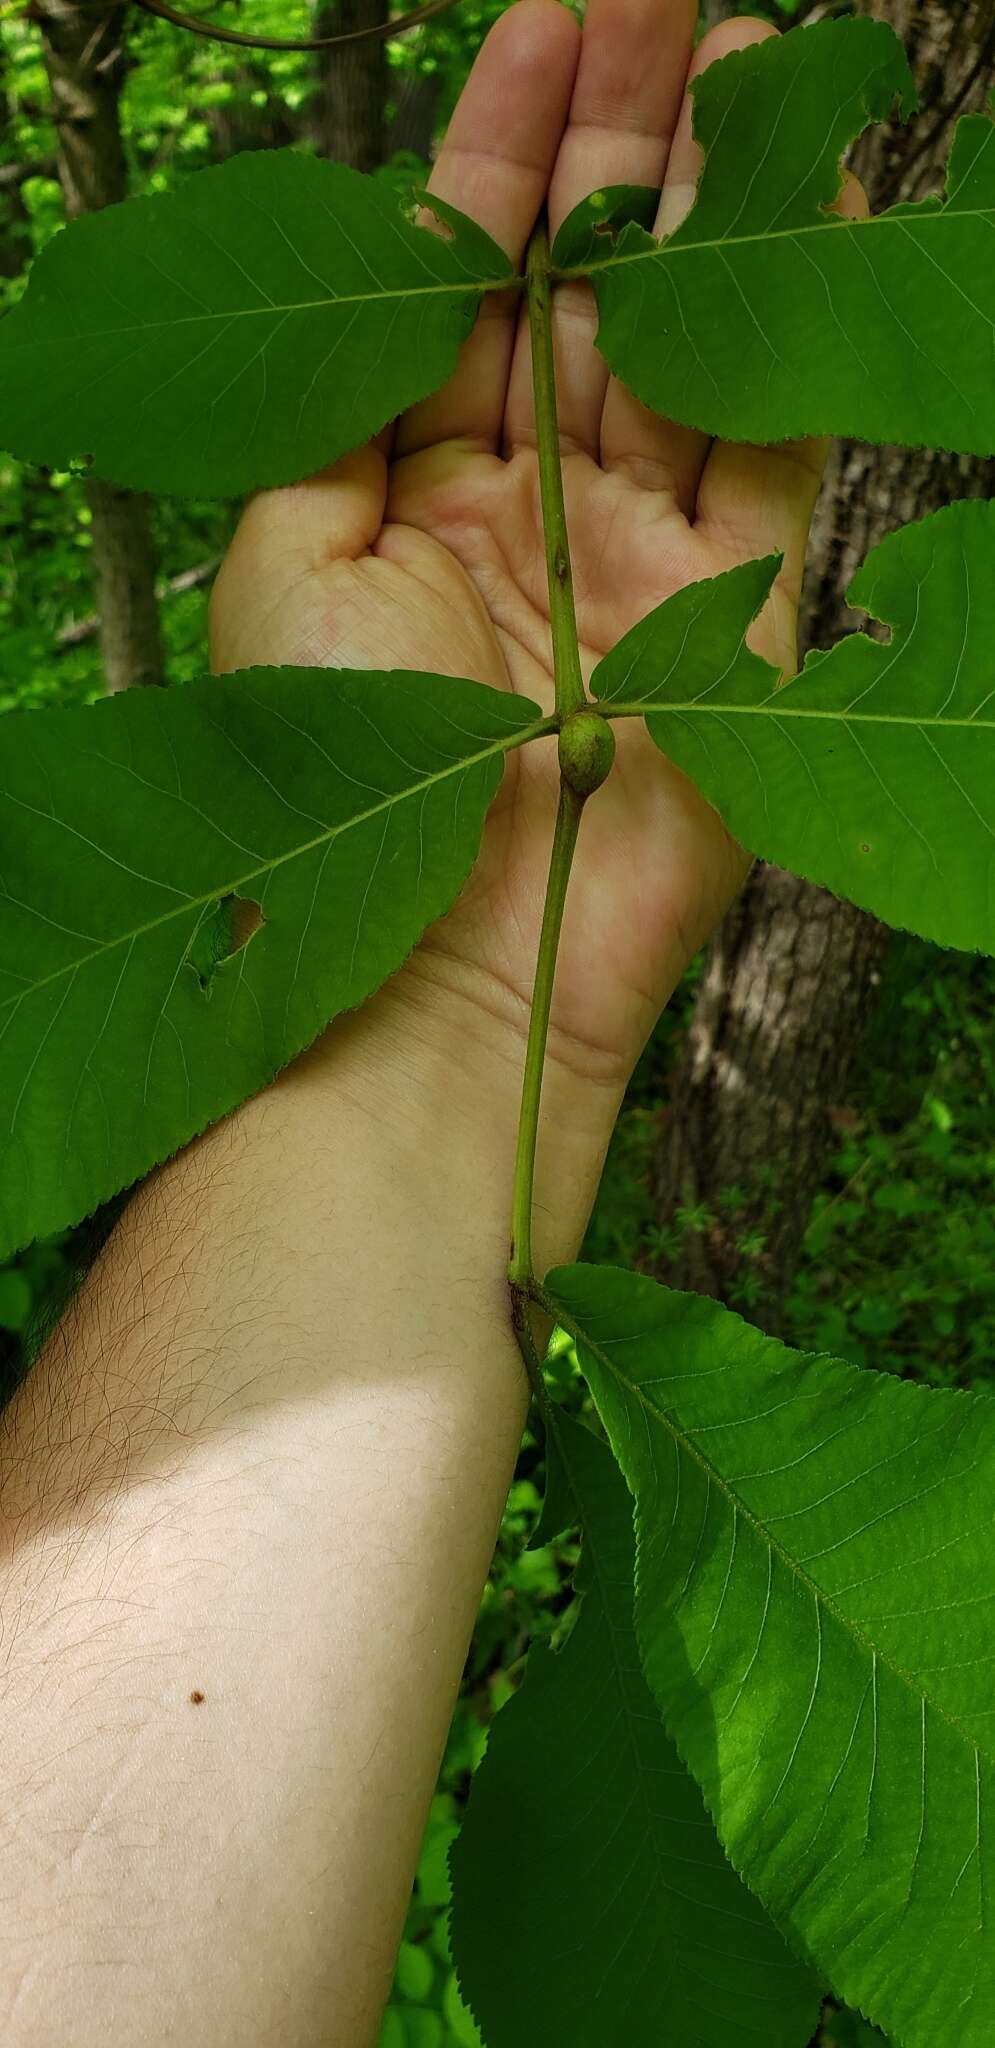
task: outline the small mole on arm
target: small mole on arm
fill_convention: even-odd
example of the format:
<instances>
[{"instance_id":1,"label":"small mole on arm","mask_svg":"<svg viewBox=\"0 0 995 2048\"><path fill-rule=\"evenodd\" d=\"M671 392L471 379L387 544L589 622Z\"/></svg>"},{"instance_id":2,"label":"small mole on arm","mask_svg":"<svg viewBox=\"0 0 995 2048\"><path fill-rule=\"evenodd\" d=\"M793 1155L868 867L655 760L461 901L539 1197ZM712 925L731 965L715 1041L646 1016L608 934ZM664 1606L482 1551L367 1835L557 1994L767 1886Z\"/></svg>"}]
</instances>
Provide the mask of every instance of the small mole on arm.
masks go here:
<instances>
[{"instance_id":1,"label":"small mole on arm","mask_svg":"<svg viewBox=\"0 0 995 2048\"><path fill-rule=\"evenodd\" d=\"M201 1690L194 1689L189 1696L190 1703L198 1705L204 1702L205 1696Z\"/></svg>"}]
</instances>

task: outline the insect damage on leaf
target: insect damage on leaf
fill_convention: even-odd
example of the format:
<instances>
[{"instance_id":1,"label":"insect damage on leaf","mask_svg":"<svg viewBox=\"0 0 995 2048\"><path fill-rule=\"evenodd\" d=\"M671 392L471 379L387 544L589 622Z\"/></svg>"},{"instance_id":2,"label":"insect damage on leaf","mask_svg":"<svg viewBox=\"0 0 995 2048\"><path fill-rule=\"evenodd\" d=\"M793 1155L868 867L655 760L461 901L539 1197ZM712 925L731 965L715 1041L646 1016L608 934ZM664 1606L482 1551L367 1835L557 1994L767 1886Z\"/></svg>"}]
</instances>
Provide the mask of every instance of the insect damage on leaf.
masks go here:
<instances>
[{"instance_id":1,"label":"insect damage on leaf","mask_svg":"<svg viewBox=\"0 0 995 2048\"><path fill-rule=\"evenodd\" d=\"M854 632L829 651L810 654L799 677L782 684L777 671L745 646L745 634L772 579L772 563L749 563L709 583L689 587L638 624L597 667L590 687L609 710L643 710L659 748L693 780L749 851L850 898L889 923L949 945L995 954L995 714L990 653L995 642L995 503L964 500L894 533L872 551L847 592L852 605L891 625L887 640Z\"/></svg>"},{"instance_id":2,"label":"insect damage on leaf","mask_svg":"<svg viewBox=\"0 0 995 2048\"><path fill-rule=\"evenodd\" d=\"M453 678L294 669L259 670L168 691L130 691L90 708L14 714L5 721L0 763L0 1254L79 1219L259 1089L337 1013L357 1005L402 962L429 922L448 908L470 870L507 753L543 721L529 700Z\"/></svg>"},{"instance_id":3,"label":"insect damage on leaf","mask_svg":"<svg viewBox=\"0 0 995 2048\"><path fill-rule=\"evenodd\" d=\"M475 223L433 199L432 211L447 224L445 237L409 222L397 195L381 182L291 150L249 152L190 177L170 196L134 200L76 220L50 242L34 266L25 298L0 325L0 446L27 459L59 466L88 452L97 475L134 488L224 497L301 478L367 440L405 407L429 394L448 377L486 289L514 281L510 260Z\"/></svg>"},{"instance_id":4,"label":"insect damage on leaf","mask_svg":"<svg viewBox=\"0 0 995 2048\"><path fill-rule=\"evenodd\" d=\"M902 204L868 221L843 221L831 212L841 186L840 155L869 122L915 109L915 91L902 45L886 24L865 19L829 20L729 55L706 70L694 85L695 131L706 155L695 204L685 221L661 244L635 223L600 260L580 208L553 255L562 270L590 273L601 312L597 343L613 369L648 406L673 419L728 439L763 442L804 435L832 434L985 453L995 453L995 378L992 374L992 331L995 324L995 155L993 122L969 116L957 128L944 203Z\"/></svg>"},{"instance_id":5,"label":"insect damage on leaf","mask_svg":"<svg viewBox=\"0 0 995 2048\"><path fill-rule=\"evenodd\" d=\"M193 968L202 988L207 992L222 962L244 947L265 922L259 903L232 894L207 910L191 941L186 957L187 964Z\"/></svg>"},{"instance_id":6,"label":"insect damage on leaf","mask_svg":"<svg viewBox=\"0 0 995 2048\"><path fill-rule=\"evenodd\" d=\"M454 1960L492 2048L804 2047L816 2021L812 1968L910 2048L988 2048L995 1991L992 1939L995 1408L779 1348L720 1309L604 1269L566 1268L541 1286L521 1284L575 1339L615 1453L561 1414L551 1415L546 1528L584 1524L574 1624L555 1654L541 1643L492 1732L454 1859ZM0 755L0 1255L73 1223L261 1087L335 1016L378 988L463 887L509 752L558 728L526 699L448 676L269 670L6 721ZM25 457L163 491L224 495L301 478L361 442L449 377L485 292L525 282L484 230L448 205L292 152L258 151L186 180L172 195L110 208L53 237L0 336L0 441ZM868 122L915 106L910 70L890 29L864 18L829 21L733 54L693 83L703 171L692 211L664 242L652 239L660 194L630 185L593 192L561 225L552 253L553 280L590 276L600 305L599 344L612 369L661 415L737 440L823 433L995 451L995 124L975 115L957 125L945 194L856 223L835 214L846 147ZM849 595L874 621L785 682L747 643L782 563L775 555L682 590L628 633L594 670L594 705L564 719L558 742L563 781L584 799L612 768L615 717L636 716L747 847L938 941L995 952L995 508L974 502L902 531L871 552ZM529 1042L513 1213L530 1216L543 1057L571 844L558 833ZM552 391L536 411L548 506L558 456ZM561 673L582 673L576 632L559 617L551 633ZM553 521L546 556L566 587L569 535ZM450 1977L446 2016L473 2032Z\"/></svg>"},{"instance_id":7,"label":"insect damage on leaf","mask_svg":"<svg viewBox=\"0 0 995 2048\"><path fill-rule=\"evenodd\" d=\"M653 228L661 196L657 188L621 185L592 193L567 216L557 233L551 251L551 260L554 270L581 269L590 263L604 261L606 247L615 247L627 226L635 223L645 230Z\"/></svg>"}]
</instances>

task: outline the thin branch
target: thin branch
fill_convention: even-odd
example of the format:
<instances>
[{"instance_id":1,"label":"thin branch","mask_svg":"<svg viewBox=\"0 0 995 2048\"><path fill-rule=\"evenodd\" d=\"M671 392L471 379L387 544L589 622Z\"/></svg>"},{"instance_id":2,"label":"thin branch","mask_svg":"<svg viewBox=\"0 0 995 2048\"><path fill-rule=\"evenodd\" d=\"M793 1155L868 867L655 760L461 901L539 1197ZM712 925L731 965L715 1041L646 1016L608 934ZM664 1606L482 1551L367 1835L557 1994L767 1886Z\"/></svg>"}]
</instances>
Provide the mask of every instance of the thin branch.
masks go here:
<instances>
[{"instance_id":1,"label":"thin branch","mask_svg":"<svg viewBox=\"0 0 995 2048\"><path fill-rule=\"evenodd\" d=\"M457 0L431 0L407 15L362 29L324 37L299 39L259 36L213 25L174 9L163 0L136 0L136 4L147 13L192 33L217 42L257 49L306 52L332 48L365 40L393 40L411 29L451 8Z\"/></svg>"},{"instance_id":2,"label":"thin branch","mask_svg":"<svg viewBox=\"0 0 995 2048\"><path fill-rule=\"evenodd\" d=\"M816 4L803 14L795 25L805 27L812 26L823 20L846 16L854 13L854 0L821 0L821 4Z\"/></svg>"},{"instance_id":3,"label":"thin branch","mask_svg":"<svg viewBox=\"0 0 995 2048\"><path fill-rule=\"evenodd\" d=\"M221 556L216 556L182 572L168 580L157 584L156 596L160 600L198 588L211 580L220 565ZM89 614L63 627L57 634L55 644L57 651L63 652L76 647L95 637L100 629L100 614Z\"/></svg>"},{"instance_id":4,"label":"thin branch","mask_svg":"<svg viewBox=\"0 0 995 2048\"><path fill-rule=\"evenodd\" d=\"M34 162L0 165L0 193L17 189L31 178L40 177L55 180L58 175L56 159L52 157Z\"/></svg>"}]
</instances>

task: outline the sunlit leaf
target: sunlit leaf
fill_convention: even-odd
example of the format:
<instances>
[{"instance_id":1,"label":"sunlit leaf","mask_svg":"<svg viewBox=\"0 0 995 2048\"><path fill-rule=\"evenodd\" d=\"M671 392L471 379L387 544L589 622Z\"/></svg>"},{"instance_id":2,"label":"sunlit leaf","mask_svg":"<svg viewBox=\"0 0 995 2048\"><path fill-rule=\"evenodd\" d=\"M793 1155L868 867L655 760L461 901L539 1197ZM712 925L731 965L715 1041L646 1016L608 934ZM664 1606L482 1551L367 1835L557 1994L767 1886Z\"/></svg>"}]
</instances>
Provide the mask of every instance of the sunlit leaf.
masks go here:
<instances>
[{"instance_id":1,"label":"sunlit leaf","mask_svg":"<svg viewBox=\"0 0 995 2048\"><path fill-rule=\"evenodd\" d=\"M506 751L530 731L540 714L529 701L466 681L434 676L260 669L167 692L137 690L87 709L7 715L0 731L0 1256L29 1239L74 1222L262 1086L337 1013L358 1003L399 966L424 929L456 897L475 856L486 809L499 783ZM265 922L250 932L255 905Z\"/></svg>"},{"instance_id":2,"label":"sunlit leaf","mask_svg":"<svg viewBox=\"0 0 995 2048\"><path fill-rule=\"evenodd\" d=\"M733 1861L784 1930L823 1968L838 1995L867 2014L904 2048L989 2048L995 1984L995 1405L988 1397L925 1388L828 1359L793 1353L714 1304L611 1269L569 1267L547 1283L556 1312L577 1338L582 1364L637 1504L637 1629L645 1672Z\"/></svg>"}]
</instances>

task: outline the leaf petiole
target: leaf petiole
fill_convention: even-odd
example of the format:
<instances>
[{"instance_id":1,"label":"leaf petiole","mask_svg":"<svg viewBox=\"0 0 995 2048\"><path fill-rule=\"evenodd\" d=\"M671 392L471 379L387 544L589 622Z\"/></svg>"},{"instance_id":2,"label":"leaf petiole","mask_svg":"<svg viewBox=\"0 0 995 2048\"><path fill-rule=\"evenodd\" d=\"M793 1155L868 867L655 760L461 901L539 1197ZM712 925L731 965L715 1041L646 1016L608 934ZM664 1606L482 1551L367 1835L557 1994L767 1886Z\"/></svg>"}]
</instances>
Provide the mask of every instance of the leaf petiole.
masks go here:
<instances>
[{"instance_id":1,"label":"leaf petiole","mask_svg":"<svg viewBox=\"0 0 995 2048\"><path fill-rule=\"evenodd\" d=\"M577 720L582 728L602 723L586 694L581 671L561 467L552 336L549 242L544 220L534 230L526 262L537 454L548 581L556 712L560 725L561 784L534 983L524 1074L513 1190L511 1256L509 1266L516 1325L527 1369L534 1376L531 1334L523 1328L528 1315L524 1300L535 1281L532 1236L532 1219L539 1113L557 956L568 884L585 798L609 770L612 749L608 749L604 770L577 781L570 771L575 749L565 737Z\"/></svg>"},{"instance_id":2,"label":"leaf petiole","mask_svg":"<svg viewBox=\"0 0 995 2048\"><path fill-rule=\"evenodd\" d=\"M531 345L536 441L550 607L556 711L565 718L588 703L581 672L560 455L551 318L550 255L547 227L542 220L533 232L528 251L526 276Z\"/></svg>"},{"instance_id":3,"label":"leaf petiole","mask_svg":"<svg viewBox=\"0 0 995 2048\"><path fill-rule=\"evenodd\" d=\"M563 783L561 791L554 834L532 1000L519 1125L512 1201L512 1246L508 1277L515 1293L529 1292L535 1281L532 1240L532 1215L539 1112L558 946L568 883L584 800Z\"/></svg>"}]
</instances>

